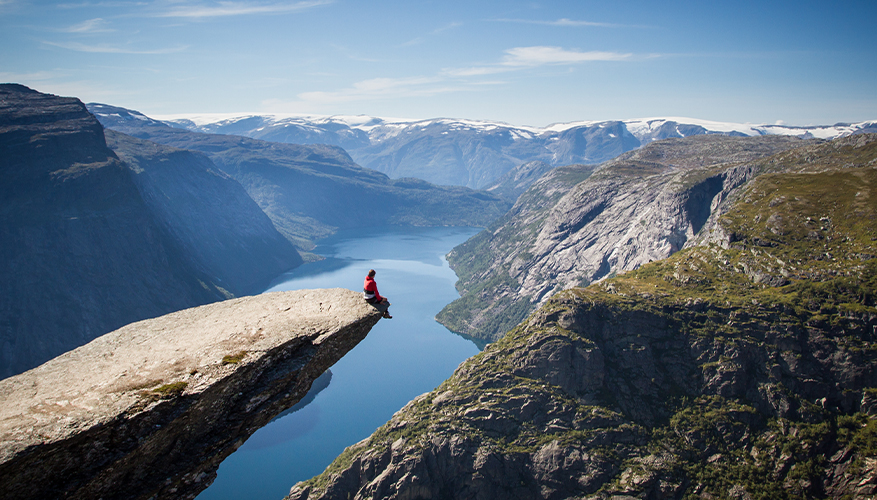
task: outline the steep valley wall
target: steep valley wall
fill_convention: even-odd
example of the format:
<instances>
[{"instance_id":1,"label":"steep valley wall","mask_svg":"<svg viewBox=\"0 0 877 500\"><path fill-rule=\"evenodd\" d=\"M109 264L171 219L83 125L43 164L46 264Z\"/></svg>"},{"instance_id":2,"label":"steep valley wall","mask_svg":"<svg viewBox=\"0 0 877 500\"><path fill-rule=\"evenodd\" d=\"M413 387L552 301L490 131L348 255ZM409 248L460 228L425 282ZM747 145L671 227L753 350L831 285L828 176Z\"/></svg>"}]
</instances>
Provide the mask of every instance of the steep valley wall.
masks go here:
<instances>
[{"instance_id":1,"label":"steep valley wall","mask_svg":"<svg viewBox=\"0 0 877 500\"><path fill-rule=\"evenodd\" d=\"M321 475L293 486L288 500L449 498L454 499L753 499L871 499L877 497L877 195L877 137L868 135L802 146L770 157L759 175L729 200L721 215L706 221L691 245L666 258L591 285L556 293L529 317L464 364L437 389L412 401L369 438L348 448Z\"/></svg>"}]
</instances>

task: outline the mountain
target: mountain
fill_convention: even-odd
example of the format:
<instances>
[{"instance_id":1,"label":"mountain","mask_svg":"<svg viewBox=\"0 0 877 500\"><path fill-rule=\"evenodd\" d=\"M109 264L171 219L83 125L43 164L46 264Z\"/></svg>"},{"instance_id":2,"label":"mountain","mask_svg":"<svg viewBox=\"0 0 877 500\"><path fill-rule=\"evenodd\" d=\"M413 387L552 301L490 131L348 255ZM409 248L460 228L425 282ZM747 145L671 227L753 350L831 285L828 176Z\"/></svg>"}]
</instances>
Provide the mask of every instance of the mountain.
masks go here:
<instances>
[{"instance_id":1,"label":"mountain","mask_svg":"<svg viewBox=\"0 0 877 500\"><path fill-rule=\"evenodd\" d=\"M416 177L438 184L466 186L483 190L495 184L504 174L523 163L541 161L553 166L573 164L598 164L657 140L712 134L736 136L779 135L827 139L860 133L877 132L877 122L799 127L780 125L758 125L718 122L684 118L655 118L608 121L589 121L554 124L546 127L521 127L499 122L453 119L409 120L387 119L364 116L203 115L168 117L167 124L193 131L238 135L278 142L302 144L328 144L343 147L358 164L385 173L391 177Z\"/></svg>"},{"instance_id":2,"label":"mountain","mask_svg":"<svg viewBox=\"0 0 877 500\"><path fill-rule=\"evenodd\" d=\"M777 152L807 144L806 140L785 136L741 137L703 135L655 142L598 166L563 166L549 172L526 191L508 213L484 231L452 250L447 259L459 278L457 287L462 296L439 312L436 318L452 330L489 342L497 339L553 294L567 288L584 285L671 255L686 246L710 219L722 214L732 196L767 167L756 166L758 161Z\"/></svg>"},{"instance_id":3,"label":"mountain","mask_svg":"<svg viewBox=\"0 0 877 500\"><path fill-rule=\"evenodd\" d=\"M580 499L599 500L641 498L830 499L871 498L877 493L877 256L874 246L877 229L877 135L865 135L824 142L795 141L799 147L743 162L732 159L740 176L745 168L761 173L717 204L728 203L720 216L705 219L697 243L666 258L584 288L574 288L557 293L527 319L458 368L453 376L433 391L412 401L367 439L347 448L321 475L293 486L288 500L441 498ZM692 146L692 157L676 150L679 160L703 158L705 142L687 139L643 149L639 154L671 153L680 143ZM704 171L678 168L692 177L675 177L679 190L704 183L720 193L722 184L705 180ZM632 163L630 158L612 164L617 173L650 169L658 176L670 167L660 163ZM746 156L745 148L722 137L719 146ZM672 211L646 222L677 224ZM777 147L761 139L744 139L758 149ZM729 171L716 167L713 176L730 177Z\"/></svg>"},{"instance_id":4,"label":"mountain","mask_svg":"<svg viewBox=\"0 0 877 500\"><path fill-rule=\"evenodd\" d=\"M214 165L205 155L160 145L106 129L107 144L133 173L133 178L148 208L164 226L193 265L234 296L260 292L269 282L280 274L301 264L303 260L291 243L276 230L268 217L248 195L241 185Z\"/></svg>"},{"instance_id":5,"label":"mountain","mask_svg":"<svg viewBox=\"0 0 877 500\"><path fill-rule=\"evenodd\" d=\"M531 161L520 165L509 171L497 180L495 184L487 188L486 190L503 198L512 203L543 175L555 167L540 161Z\"/></svg>"},{"instance_id":6,"label":"mountain","mask_svg":"<svg viewBox=\"0 0 877 500\"><path fill-rule=\"evenodd\" d=\"M339 229L388 225L406 225L423 226L456 225L485 226L505 212L510 204L494 195L458 186L436 186L422 180L411 178L392 179L381 173L358 166L340 147L323 145L302 145L275 143L232 135L207 134L174 128L134 111L100 104L88 104L89 108L106 127L143 139L183 149L199 151L207 155L214 163L244 186L248 193L268 215L278 230L300 249L311 250L315 239L326 236Z\"/></svg>"},{"instance_id":7,"label":"mountain","mask_svg":"<svg viewBox=\"0 0 877 500\"><path fill-rule=\"evenodd\" d=\"M106 146L102 127L78 100L42 94L19 85L0 85L0 292L0 376L4 377L24 371L126 323L221 299L225 295L210 278L191 265L176 241L144 201L128 167Z\"/></svg>"}]
</instances>

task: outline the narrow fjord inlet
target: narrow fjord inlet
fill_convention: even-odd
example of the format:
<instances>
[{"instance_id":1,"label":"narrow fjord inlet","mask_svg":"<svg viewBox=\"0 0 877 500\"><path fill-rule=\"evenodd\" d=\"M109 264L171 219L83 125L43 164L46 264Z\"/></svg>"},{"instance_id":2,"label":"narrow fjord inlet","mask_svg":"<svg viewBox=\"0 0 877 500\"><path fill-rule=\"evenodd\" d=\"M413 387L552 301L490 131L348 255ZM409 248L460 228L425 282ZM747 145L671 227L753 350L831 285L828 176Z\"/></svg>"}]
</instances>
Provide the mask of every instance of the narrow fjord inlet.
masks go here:
<instances>
[{"instance_id":1,"label":"narrow fjord inlet","mask_svg":"<svg viewBox=\"0 0 877 500\"><path fill-rule=\"evenodd\" d=\"M449 376L459 363L478 352L475 344L450 332L432 319L439 310L458 296L454 288L456 277L442 257L449 250L479 231L474 228L367 228L342 232L323 241L316 250L325 260L305 265L278 278L266 292L300 289L339 287L357 289L369 269L376 269L381 294L390 298L394 319L380 321L360 344L331 368L331 383L307 406L276 420L256 433L220 466L216 481L197 497L201 500L252 498L279 499L286 495L292 485L320 473L346 447L367 437L414 397L433 389Z\"/></svg>"}]
</instances>

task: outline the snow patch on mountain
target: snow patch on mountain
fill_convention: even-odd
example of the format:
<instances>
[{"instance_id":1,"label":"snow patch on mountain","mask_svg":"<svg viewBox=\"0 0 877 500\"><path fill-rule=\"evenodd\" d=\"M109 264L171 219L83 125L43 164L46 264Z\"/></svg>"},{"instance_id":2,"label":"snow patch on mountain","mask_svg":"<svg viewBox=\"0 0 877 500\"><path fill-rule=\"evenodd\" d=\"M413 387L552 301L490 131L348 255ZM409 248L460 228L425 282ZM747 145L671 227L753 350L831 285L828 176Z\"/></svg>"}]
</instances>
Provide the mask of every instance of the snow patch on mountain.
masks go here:
<instances>
[{"instance_id":1,"label":"snow patch on mountain","mask_svg":"<svg viewBox=\"0 0 877 500\"><path fill-rule=\"evenodd\" d=\"M424 130L430 127L441 126L450 131L462 131L484 133L507 130L514 139L528 140L537 137L549 138L571 129L596 126L603 128L614 121L580 121L552 124L545 127L517 126L501 122L466 119L440 118L426 120L376 117L359 115L260 114L256 113L234 114L206 113L202 114L180 114L154 116L158 120L191 127L215 129L229 126L249 120L262 122L261 130L271 127L296 125L317 132L327 125L341 126L365 131L372 142L380 142L410 130ZM654 117L620 120L631 134L641 140L648 137L669 123L701 127L709 133L734 134L750 136L769 135L786 135L827 139L849 135L875 122L870 121L817 126L800 126L723 122L684 117ZM685 132L677 128L677 134L685 137Z\"/></svg>"}]
</instances>

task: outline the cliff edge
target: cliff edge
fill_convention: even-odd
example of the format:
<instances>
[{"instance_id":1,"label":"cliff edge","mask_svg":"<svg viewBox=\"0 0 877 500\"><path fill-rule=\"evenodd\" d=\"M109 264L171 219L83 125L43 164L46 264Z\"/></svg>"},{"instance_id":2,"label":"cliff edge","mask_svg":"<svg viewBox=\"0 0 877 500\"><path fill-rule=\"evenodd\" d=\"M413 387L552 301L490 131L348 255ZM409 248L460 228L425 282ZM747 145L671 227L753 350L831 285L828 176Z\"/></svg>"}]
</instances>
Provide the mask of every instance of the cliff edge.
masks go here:
<instances>
[{"instance_id":1,"label":"cliff edge","mask_svg":"<svg viewBox=\"0 0 877 500\"><path fill-rule=\"evenodd\" d=\"M359 293L341 289L271 293L210 304L127 325L25 373L0 381L0 476L5 498L192 498L212 482L220 462L244 442L253 432L305 396L313 381L365 337L382 314L362 300Z\"/></svg>"}]
</instances>

